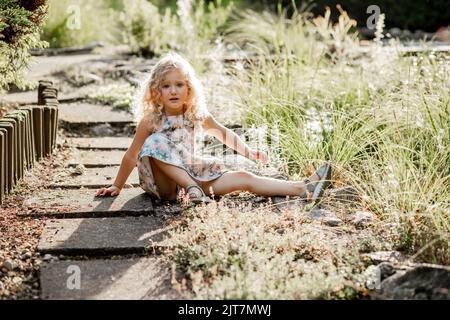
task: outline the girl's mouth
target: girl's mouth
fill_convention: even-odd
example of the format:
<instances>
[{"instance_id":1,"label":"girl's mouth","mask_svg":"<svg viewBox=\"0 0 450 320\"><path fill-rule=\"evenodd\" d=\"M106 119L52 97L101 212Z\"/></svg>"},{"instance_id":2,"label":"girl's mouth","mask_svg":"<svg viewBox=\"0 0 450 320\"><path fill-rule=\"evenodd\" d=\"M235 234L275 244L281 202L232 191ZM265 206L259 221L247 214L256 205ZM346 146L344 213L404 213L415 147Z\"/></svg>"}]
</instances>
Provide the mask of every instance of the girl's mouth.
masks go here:
<instances>
[{"instance_id":1,"label":"girl's mouth","mask_svg":"<svg viewBox=\"0 0 450 320\"><path fill-rule=\"evenodd\" d=\"M173 102L180 100L177 98L170 98L169 100Z\"/></svg>"}]
</instances>

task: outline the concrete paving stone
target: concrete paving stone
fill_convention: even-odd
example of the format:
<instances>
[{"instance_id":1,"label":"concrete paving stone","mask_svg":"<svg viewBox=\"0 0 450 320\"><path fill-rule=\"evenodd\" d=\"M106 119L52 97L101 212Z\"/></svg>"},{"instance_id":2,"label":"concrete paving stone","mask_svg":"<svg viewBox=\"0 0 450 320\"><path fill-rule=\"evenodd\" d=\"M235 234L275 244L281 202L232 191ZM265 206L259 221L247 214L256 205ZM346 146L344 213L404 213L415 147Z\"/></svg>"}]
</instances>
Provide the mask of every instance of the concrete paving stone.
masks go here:
<instances>
[{"instance_id":1,"label":"concrete paving stone","mask_svg":"<svg viewBox=\"0 0 450 320\"><path fill-rule=\"evenodd\" d=\"M114 181L119 169L119 166L109 166L111 167L91 168L86 168L81 175L71 173L76 169L71 170L66 168L58 172L54 171L52 181L49 186L49 188L78 188L82 187L89 188L98 188L111 185ZM137 171L137 168L134 168L127 180L128 183L135 187L139 186L139 179Z\"/></svg>"},{"instance_id":2,"label":"concrete paving stone","mask_svg":"<svg viewBox=\"0 0 450 320\"><path fill-rule=\"evenodd\" d=\"M93 168L104 167L109 166L120 165L125 152L122 150L95 151L91 150L79 150L74 148L71 153L71 157L68 162L68 166L76 166L80 164L84 165L87 168Z\"/></svg>"},{"instance_id":3,"label":"concrete paving stone","mask_svg":"<svg viewBox=\"0 0 450 320\"><path fill-rule=\"evenodd\" d=\"M24 205L33 212L37 209L38 215L48 215L56 217L76 218L87 217L105 217L133 215L150 215L154 213L152 201L151 197L140 188L130 188L128 189L123 189L119 195L115 197L95 197L95 190L90 189L60 190L47 190L39 192L34 196L24 201Z\"/></svg>"},{"instance_id":4,"label":"concrete paving stone","mask_svg":"<svg viewBox=\"0 0 450 320\"><path fill-rule=\"evenodd\" d=\"M118 150L127 150L131 144L134 138L128 137L97 137L95 138L68 138L67 141L70 146L75 147L79 149L90 149L111 150L115 149Z\"/></svg>"},{"instance_id":5,"label":"concrete paving stone","mask_svg":"<svg viewBox=\"0 0 450 320\"><path fill-rule=\"evenodd\" d=\"M59 118L63 123L66 122L70 124L99 124L103 123L124 124L130 124L134 122L131 114L122 110L115 110L110 106L81 102L77 102L75 103L61 103L59 106Z\"/></svg>"},{"instance_id":6,"label":"concrete paving stone","mask_svg":"<svg viewBox=\"0 0 450 320\"><path fill-rule=\"evenodd\" d=\"M40 270L41 298L47 300L59 300L63 299L74 300L114 300L118 299L131 300L176 300L184 298L173 287L171 283L171 271L170 264L161 257L144 257L140 258L115 260L60 261L43 263Z\"/></svg>"},{"instance_id":7,"label":"concrete paving stone","mask_svg":"<svg viewBox=\"0 0 450 320\"><path fill-rule=\"evenodd\" d=\"M118 255L123 254L127 254L144 253L148 250L159 248L158 243L164 239L170 226L161 218L150 216L144 217L120 217L98 218L52 219L46 221L38 246L38 250L42 255L47 253L54 254L93 256L114 254Z\"/></svg>"}]
</instances>

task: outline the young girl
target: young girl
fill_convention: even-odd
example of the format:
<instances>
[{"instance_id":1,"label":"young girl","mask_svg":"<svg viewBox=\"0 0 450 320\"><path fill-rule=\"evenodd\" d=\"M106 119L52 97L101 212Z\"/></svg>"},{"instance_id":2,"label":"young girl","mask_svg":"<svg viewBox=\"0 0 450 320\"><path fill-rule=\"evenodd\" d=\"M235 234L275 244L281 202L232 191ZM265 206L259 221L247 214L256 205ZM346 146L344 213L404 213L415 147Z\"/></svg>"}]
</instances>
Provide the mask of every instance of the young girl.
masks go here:
<instances>
[{"instance_id":1,"label":"young girl","mask_svg":"<svg viewBox=\"0 0 450 320\"><path fill-rule=\"evenodd\" d=\"M132 170L137 165L141 188L149 194L162 199L172 200L177 197L177 192L183 189L188 198L195 203L210 201L209 194L223 195L236 191L247 191L264 196L300 196L308 200L317 201L331 181L331 166L327 164L323 165L308 179L301 181L287 181L258 176L246 171L226 171L217 159L201 157L199 150L201 132L213 136L226 145L249 159L268 163L268 156L264 152L250 149L236 134L216 121L206 109L202 87L191 65L178 54L167 54L153 68L147 80L143 83L142 92L135 108L135 113L138 124L133 142L123 157L116 179L112 186L97 190L96 196L115 196L119 194Z\"/></svg>"}]
</instances>

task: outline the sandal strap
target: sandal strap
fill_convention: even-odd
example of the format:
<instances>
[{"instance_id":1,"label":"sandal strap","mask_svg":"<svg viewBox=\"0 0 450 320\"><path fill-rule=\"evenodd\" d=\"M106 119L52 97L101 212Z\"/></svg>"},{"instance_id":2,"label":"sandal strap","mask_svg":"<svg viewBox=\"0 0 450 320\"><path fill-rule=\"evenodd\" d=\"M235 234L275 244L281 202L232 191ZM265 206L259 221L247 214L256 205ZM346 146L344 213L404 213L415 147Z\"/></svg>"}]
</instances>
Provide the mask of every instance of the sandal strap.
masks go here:
<instances>
[{"instance_id":1,"label":"sandal strap","mask_svg":"<svg viewBox=\"0 0 450 320\"><path fill-rule=\"evenodd\" d=\"M191 185L190 185L186 187L186 194L189 194L189 192L191 189L195 189L199 191L200 193L200 198L206 196L202 188L197 185L193 185L195 184Z\"/></svg>"},{"instance_id":2,"label":"sandal strap","mask_svg":"<svg viewBox=\"0 0 450 320\"><path fill-rule=\"evenodd\" d=\"M199 197L196 193L196 197L189 199L194 203L210 203L211 201L211 199L207 196L205 194L203 190L200 186L196 185L190 185L186 187L186 193L189 197L189 194L191 189L195 189L199 191L200 192L200 196Z\"/></svg>"}]
</instances>

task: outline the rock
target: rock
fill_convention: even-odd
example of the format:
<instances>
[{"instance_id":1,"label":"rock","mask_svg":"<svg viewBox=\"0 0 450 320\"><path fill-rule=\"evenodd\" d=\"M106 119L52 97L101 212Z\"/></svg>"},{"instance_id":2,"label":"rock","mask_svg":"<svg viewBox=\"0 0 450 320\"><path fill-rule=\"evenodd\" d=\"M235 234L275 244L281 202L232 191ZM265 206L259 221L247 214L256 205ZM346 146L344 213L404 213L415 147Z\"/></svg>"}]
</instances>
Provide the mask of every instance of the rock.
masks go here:
<instances>
[{"instance_id":1,"label":"rock","mask_svg":"<svg viewBox=\"0 0 450 320\"><path fill-rule=\"evenodd\" d=\"M392 37L396 38L401 36L402 34L402 30L396 27L389 29L389 33L390 33Z\"/></svg>"},{"instance_id":2,"label":"rock","mask_svg":"<svg viewBox=\"0 0 450 320\"><path fill-rule=\"evenodd\" d=\"M396 272L394 266L391 264L387 262L383 262L378 265L381 280L383 280L392 275Z\"/></svg>"},{"instance_id":3,"label":"rock","mask_svg":"<svg viewBox=\"0 0 450 320\"><path fill-rule=\"evenodd\" d=\"M22 278L21 278L17 276L13 278L12 282L17 285L20 285L22 282Z\"/></svg>"},{"instance_id":4,"label":"rock","mask_svg":"<svg viewBox=\"0 0 450 320\"><path fill-rule=\"evenodd\" d=\"M77 164L73 171L73 174L79 175L83 175L86 170L85 166L82 164Z\"/></svg>"},{"instance_id":5,"label":"rock","mask_svg":"<svg viewBox=\"0 0 450 320\"><path fill-rule=\"evenodd\" d=\"M32 253L28 251L26 252L22 255L22 260L26 260L31 258L32 257Z\"/></svg>"},{"instance_id":6,"label":"rock","mask_svg":"<svg viewBox=\"0 0 450 320\"><path fill-rule=\"evenodd\" d=\"M400 263L406 260L406 257L401 253L397 251L376 251L378 252L374 252L366 254L365 253L362 257L366 260L370 262L369 263L377 265L384 262L396 264Z\"/></svg>"},{"instance_id":7,"label":"rock","mask_svg":"<svg viewBox=\"0 0 450 320\"><path fill-rule=\"evenodd\" d=\"M334 215L331 211L324 209L314 209L309 213L309 217L316 220L317 219L321 219L327 217L334 217Z\"/></svg>"},{"instance_id":8,"label":"rock","mask_svg":"<svg viewBox=\"0 0 450 320\"><path fill-rule=\"evenodd\" d=\"M109 123L105 123L107 124L100 124L95 126L91 128L92 133L96 136L112 136L114 133L114 131Z\"/></svg>"},{"instance_id":9,"label":"rock","mask_svg":"<svg viewBox=\"0 0 450 320\"><path fill-rule=\"evenodd\" d=\"M334 227L338 226L344 222L340 219L336 217L327 217L322 220L323 224L327 225L328 226Z\"/></svg>"},{"instance_id":10,"label":"rock","mask_svg":"<svg viewBox=\"0 0 450 320\"><path fill-rule=\"evenodd\" d=\"M290 209L294 210L298 209L301 210L305 207L305 203L299 198L295 198L285 197L273 196L275 197L271 197L272 201L272 202L279 210Z\"/></svg>"},{"instance_id":11,"label":"rock","mask_svg":"<svg viewBox=\"0 0 450 320\"><path fill-rule=\"evenodd\" d=\"M403 272L399 272L381 282L381 298L386 299L439 299L450 300L450 267L426 264L421 264Z\"/></svg>"},{"instance_id":12,"label":"rock","mask_svg":"<svg viewBox=\"0 0 450 320\"><path fill-rule=\"evenodd\" d=\"M4 261L3 266L7 271L12 271L16 268L16 264L12 261L9 259L8 259Z\"/></svg>"},{"instance_id":13,"label":"rock","mask_svg":"<svg viewBox=\"0 0 450 320\"><path fill-rule=\"evenodd\" d=\"M355 213L353 217L352 222L357 228L364 228L368 226L372 221L376 219L375 215L373 213L366 211L359 211Z\"/></svg>"},{"instance_id":14,"label":"rock","mask_svg":"<svg viewBox=\"0 0 450 320\"><path fill-rule=\"evenodd\" d=\"M340 225L343 221L340 219L336 217L334 213L328 210L324 209L314 209L309 213L309 217L313 219L314 220L319 220L325 225L334 227Z\"/></svg>"},{"instance_id":15,"label":"rock","mask_svg":"<svg viewBox=\"0 0 450 320\"><path fill-rule=\"evenodd\" d=\"M45 254L43 258L43 261L49 261L53 259L54 257L50 254Z\"/></svg>"}]
</instances>

